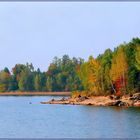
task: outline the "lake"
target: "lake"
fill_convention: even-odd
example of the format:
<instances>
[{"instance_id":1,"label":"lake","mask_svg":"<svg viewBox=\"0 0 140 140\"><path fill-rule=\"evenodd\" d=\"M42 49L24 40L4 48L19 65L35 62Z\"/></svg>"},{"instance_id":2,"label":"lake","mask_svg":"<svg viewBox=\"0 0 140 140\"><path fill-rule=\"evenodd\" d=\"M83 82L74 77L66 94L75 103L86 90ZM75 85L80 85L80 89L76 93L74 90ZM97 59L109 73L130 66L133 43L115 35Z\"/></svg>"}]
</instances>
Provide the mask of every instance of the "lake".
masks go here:
<instances>
[{"instance_id":1,"label":"lake","mask_svg":"<svg viewBox=\"0 0 140 140\"><path fill-rule=\"evenodd\" d=\"M99 107L87 106L65 105L52 105L40 104L41 101L46 101L53 98L59 98L61 97L43 96L27 96L29 97L23 96L1 96L0 99L0 138L140 138L140 108L130 108L108 107Z\"/></svg>"}]
</instances>

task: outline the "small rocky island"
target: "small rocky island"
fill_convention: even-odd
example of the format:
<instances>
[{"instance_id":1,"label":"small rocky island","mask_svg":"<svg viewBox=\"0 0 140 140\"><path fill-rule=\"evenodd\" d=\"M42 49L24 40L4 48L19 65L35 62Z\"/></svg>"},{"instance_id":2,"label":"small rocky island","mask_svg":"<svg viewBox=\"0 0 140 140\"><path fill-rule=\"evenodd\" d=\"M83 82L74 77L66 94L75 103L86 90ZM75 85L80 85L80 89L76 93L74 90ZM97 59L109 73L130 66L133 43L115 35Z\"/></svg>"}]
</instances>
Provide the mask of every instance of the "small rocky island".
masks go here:
<instances>
[{"instance_id":1,"label":"small rocky island","mask_svg":"<svg viewBox=\"0 0 140 140\"><path fill-rule=\"evenodd\" d=\"M79 105L85 105L102 106L118 106L131 107L135 106L136 107L140 107L140 93L136 93L132 95L125 95L121 97L115 96L116 95L100 96L79 96L74 98L68 97L70 98L65 98L63 97L62 99L58 100L53 99L49 101L45 102L40 102L43 104L62 104Z\"/></svg>"}]
</instances>

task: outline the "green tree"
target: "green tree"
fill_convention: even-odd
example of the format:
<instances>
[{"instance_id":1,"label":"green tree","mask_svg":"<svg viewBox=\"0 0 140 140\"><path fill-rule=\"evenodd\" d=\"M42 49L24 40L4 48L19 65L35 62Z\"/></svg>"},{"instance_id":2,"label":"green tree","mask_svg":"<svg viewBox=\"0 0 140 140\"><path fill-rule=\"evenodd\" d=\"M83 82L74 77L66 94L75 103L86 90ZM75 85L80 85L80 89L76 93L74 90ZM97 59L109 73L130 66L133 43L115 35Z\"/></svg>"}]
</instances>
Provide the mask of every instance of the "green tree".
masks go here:
<instances>
[{"instance_id":1,"label":"green tree","mask_svg":"<svg viewBox=\"0 0 140 140\"><path fill-rule=\"evenodd\" d=\"M34 89L34 78L32 73L27 69L25 69L25 70L21 72L21 76L18 84L20 92L21 91L33 91Z\"/></svg>"},{"instance_id":2,"label":"green tree","mask_svg":"<svg viewBox=\"0 0 140 140\"><path fill-rule=\"evenodd\" d=\"M140 45L138 47L137 45L135 56L136 62L135 65L136 63L136 67L140 72Z\"/></svg>"},{"instance_id":3,"label":"green tree","mask_svg":"<svg viewBox=\"0 0 140 140\"><path fill-rule=\"evenodd\" d=\"M42 75L38 74L35 76L34 86L36 91L41 91L42 89L41 76Z\"/></svg>"},{"instance_id":4,"label":"green tree","mask_svg":"<svg viewBox=\"0 0 140 140\"><path fill-rule=\"evenodd\" d=\"M104 54L98 56L97 59L100 63L101 65L101 74L102 78L101 76L102 85L102 89L105 95L106 93L109 94L112 92L111 87L111 80L109 72L110 72L112 60L112 56L113 54L111 50L109 49L107 49L104 53Z\"/></svg>"},{"instance_id":5,"label":"green tree","mask_svg":"<svg viewBox=\"0 0 140 140\"><path fill-rule=\"evenodd\" d=\"M9 91L9 87L11 78L11 75L8 69L8 68L3 69L5 70L0 71L0 92Z\"/></svg>"},{"instance_id":6,"label":"green tree","mask_svg":"<svg viewBox=\"0 0 140 140\"><path fill-rule=\"evenodd\" d=\"M48 77L46 83L46 87L47 91L52 91L52 78Z\"/></svg>"}]
</instances>

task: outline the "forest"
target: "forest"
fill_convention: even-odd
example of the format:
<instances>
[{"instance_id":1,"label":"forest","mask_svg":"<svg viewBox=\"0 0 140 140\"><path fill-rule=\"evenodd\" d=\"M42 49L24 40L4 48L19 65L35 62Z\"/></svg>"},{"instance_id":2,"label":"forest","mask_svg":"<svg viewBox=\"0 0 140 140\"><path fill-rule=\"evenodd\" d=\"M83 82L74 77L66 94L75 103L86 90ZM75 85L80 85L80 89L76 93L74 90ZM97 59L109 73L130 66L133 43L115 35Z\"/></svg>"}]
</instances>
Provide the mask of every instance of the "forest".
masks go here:
<instances>
[{"instance_id":1,"label":"forest","mask_svg":"<svg viewBox=\"0 0 140 140\"><path fill-rule=\"evenodd\" d=\"M77 93L81 93L83 92L90 95L105 95L114 94L119 95L132 94L140 91L140 38L134 38L128 43L124 42L112 50L107 48L104 53L99 55L95 58L90 55L88 61L84 61L84 59L80 58L74 58L76 57L71 58L67 55L65 55L61 58L55 57L52 62L49 66L47 71L41 72L39 68L35 71L33 64L25 63L27 64L17 64L13 67L11 71L6 67L0 71L0 92L21 91L71 91L76 94Z\"/></svg>"},{"instance_id":2,"label":"forest","mask_svg":"<svg viewBox=\"0 0 140 140\"><path fill-rule=\"evenodd\" d=\"M77 66L80 66L83 62L84 60L80 58L74 58L70 59L68 55L65 55L60 59L56 57L55 56L52 62L49 66L48 70L45 72L41 72L39 68L36 70L34 70L34 67L32 63L31 64L27 63L25 65L23 64L17 64L13 67L11 71L6 67L2 70L0 72L0 92L19 91L67 91L82 90L83 88L81 81L77 74Z\"/></svg>"}]
</instances>

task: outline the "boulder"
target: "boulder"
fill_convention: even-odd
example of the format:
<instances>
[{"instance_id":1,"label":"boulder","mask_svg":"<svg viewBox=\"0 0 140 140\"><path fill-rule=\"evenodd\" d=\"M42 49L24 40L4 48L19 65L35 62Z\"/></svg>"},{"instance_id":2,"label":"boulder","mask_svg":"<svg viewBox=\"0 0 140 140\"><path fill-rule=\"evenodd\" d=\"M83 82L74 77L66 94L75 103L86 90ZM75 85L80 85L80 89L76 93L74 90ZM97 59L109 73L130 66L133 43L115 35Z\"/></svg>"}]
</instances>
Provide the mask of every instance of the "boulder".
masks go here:
<instances>
[{"instance_id":1,"label":"boulder","mask_svg":"<svg viewBox=\"0 0 140 140\"><path fill-rule=\"evenodd\" d=\"M112 95L111 95L108 97L112 100L119 100L120 98L120 96Z\"/></svg>"},{"instance_id":2,"label":"boulder","mask_svg":"<svg viewBox=\"0 0 140 140\"><path fill-rule=\"evenodd\" d=\"M112 104L114 105L112 106L129 106L127 103L120 100L118 100Z\"/></svg>"},{"instance_id":3,"label":"boulder","mask_svg":"<svg viewBox=\"0 0 140 140\"><path fill-rule=\"evenodd\" d=\"M116 97L113 99L118 100L122 97L118 96L114 96Z\"/></svg>"},{"instance_id":4,"label":"boulder","mask_svg":"<svg viewBox=\"0 0 140 140\"><path fill-rule=\"evenodd\" d=\"M114 99L113 95L110 95L109 97L112 101Z\"/></svg>"},{"instance_id":5,"label":"boulder","mask_svg":"<svg viewBox=\"0 0 140 140\"><path fill-rule=\"evenodd\" d=\"M132 100L136 101L135 102L139 100L140 100L140 93L136 93L134 94L128 99Z\"/></svg>"}]
</instances>

